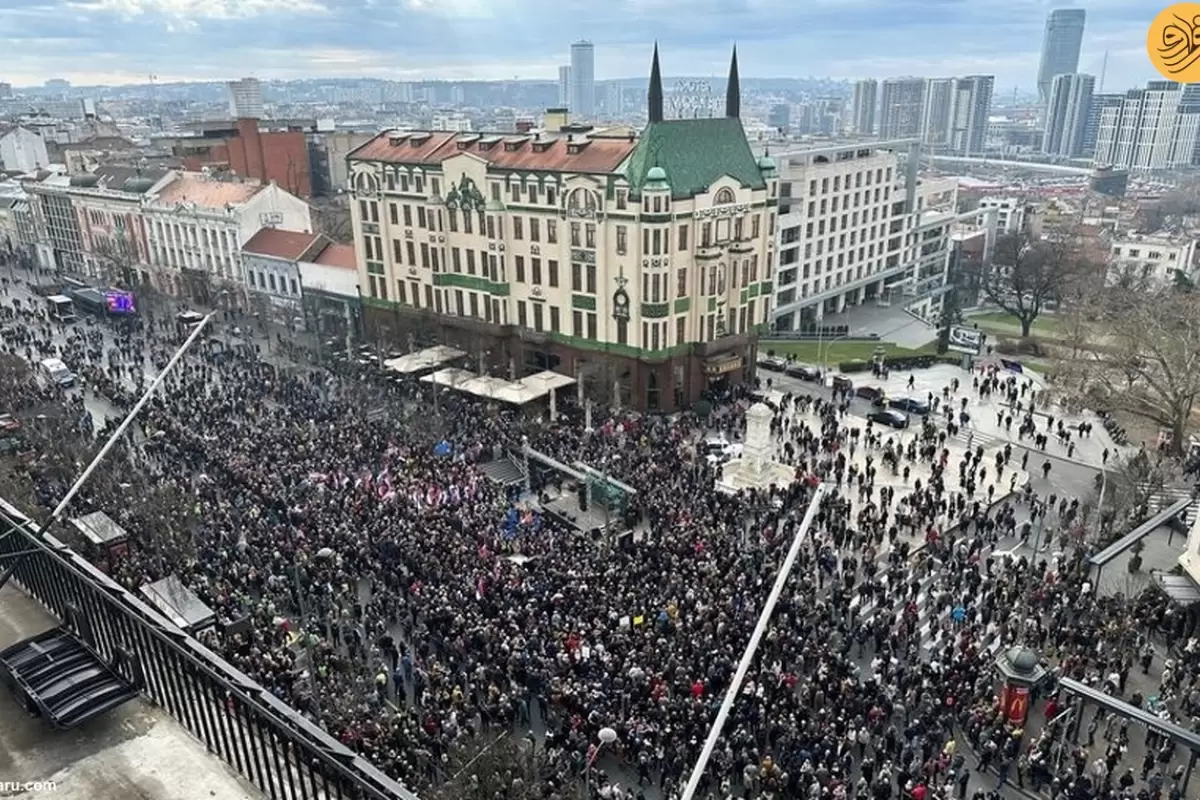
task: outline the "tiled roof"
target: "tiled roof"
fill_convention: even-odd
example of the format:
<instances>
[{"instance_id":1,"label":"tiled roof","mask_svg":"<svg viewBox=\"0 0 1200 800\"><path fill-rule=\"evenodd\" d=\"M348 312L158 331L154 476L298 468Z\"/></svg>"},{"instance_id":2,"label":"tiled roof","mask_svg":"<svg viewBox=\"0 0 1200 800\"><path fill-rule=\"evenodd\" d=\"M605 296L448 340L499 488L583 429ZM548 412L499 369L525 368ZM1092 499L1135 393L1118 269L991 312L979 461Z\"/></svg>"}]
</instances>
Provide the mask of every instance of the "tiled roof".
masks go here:
<instances>
[{"instance_id":1,"label":"tiled roof","mask_svg":"<svg viewBox=\"0 0 1200 800\"><path fill-rule=\"evenodd\" d=\"M322 237L318 234L307 233L273 228L262 228L243 247L244 252L274 257L291 261L299 260Z\"/></svg>"},{"instance_id":2,"label":"tiled roof","mask_svg":"<svg viewBox=\"0 0 1200 800\"><path fill-rule=\"evenodd\" d=\"M647 124L639 139L636 150L625 169L625 174L635 194L639 193L649 170L656 165L664 169L674 198L680 199L694 196L705 191L722 176L728 175L746 187L757 189L765 188L764 178L738 118L707 118L702 119L669 120Z\"/></svg>"},{"instance_id":3,"label":"tiled roof","mask_svg":"<svg viewBox=\"0 0 1200 800\"><path fill-rule=\"evenodd\" d=\"M575 137L575 143L570 143L567 136L544 137L539 141L532 136L444 132L422 132L402 134L384 132L354 151L349 155L352 160L425 165L439 165L445 160L459 154L469 153L485 160L493 167L510 170L588 173L614 173L638 145L633 139Z\"/></svg>"},{"instance_id":4,"label":"tiled roof","mask_svg":"<svg viewBox=\"0 0 1200 800\"><path fill-rule=\"evenodd\" d=\"M322 250L312 263L353 270L357 270L357 265L354 247L346 244L331 243Z\"/></svg>"},{"instance_id":5,"label":"tiled roof","mask_svg":"<svg viewBox=\"0 0 1200 800\"><path fill-rule=\"evenodd\" d=\"M163 204L189 203L208 208L218 208L228 205L239 205L248 201L263 188L261 184L245 182L231 182L205 178L197 173L183 172L174 180L165 186L159 194L158 201Z\"/></svg>"}]
</instances>

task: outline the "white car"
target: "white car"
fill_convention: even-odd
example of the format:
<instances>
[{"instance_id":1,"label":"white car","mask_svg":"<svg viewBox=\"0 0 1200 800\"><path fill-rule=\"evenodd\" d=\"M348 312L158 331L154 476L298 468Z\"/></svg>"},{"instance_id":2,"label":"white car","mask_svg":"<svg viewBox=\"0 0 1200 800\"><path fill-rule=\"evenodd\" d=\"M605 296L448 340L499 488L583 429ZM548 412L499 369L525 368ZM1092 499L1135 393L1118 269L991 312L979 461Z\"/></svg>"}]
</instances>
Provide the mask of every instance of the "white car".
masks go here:
<instances>
[{"instance_id":1,"label":"white car","mask_svg":"<svg viewBox=\"0 0 1200 800\"><path fill-rule=\"evenodd\" d=\"M733 459L741 457L744 446L740 443L731 443L722 437L705 440L702 446L707 462L713 465L725 463Z\"/></svg>"}]
</instances>

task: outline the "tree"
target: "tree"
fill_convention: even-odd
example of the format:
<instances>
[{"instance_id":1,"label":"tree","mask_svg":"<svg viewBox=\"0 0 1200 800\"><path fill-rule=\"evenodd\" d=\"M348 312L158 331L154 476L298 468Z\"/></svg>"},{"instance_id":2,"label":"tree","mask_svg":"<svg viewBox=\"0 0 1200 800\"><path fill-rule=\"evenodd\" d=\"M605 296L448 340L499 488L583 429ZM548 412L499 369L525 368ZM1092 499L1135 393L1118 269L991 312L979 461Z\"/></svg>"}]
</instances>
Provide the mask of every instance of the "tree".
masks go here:
<instances>
[{"instance_id":1,"label":"tree","mask_svg":"<svg viewBox=\"0 0 1200 800\"><path fill-rule=\"evenodd\" d=\"M435 800L488 800L500 796L518 800L535 797L534 785L549 772L549 766L544 749L534 746L528 738L518 738L507 732L493 738L477 736L466 739L452 748L445 764L447 780L428 794Z\"/></svg>"},{"instance_id":2,"label":"tree","mask_svg":"<svg viewBox=\"0 0 1200 800\"><path fill-rule=\"evenodd\" d=\"M114 237L93 237L91 254L98 271L98 276L107 286L131 286L137 273L135 266L138 260L137 248L132 239L123 232Z\"/></svg>"},{"instance_id":3,"label":"tree","mask_svg":"<svg viewBox=\"0 0 1200 800\"><path fill-rule=\"evenodd\" d=\"M337 201L318 201L314 200L312 204L312 214L314 230L327 236L335 242L344 243L353 243L353 228L349 208Z\"/></svg>"},{"instance_id":4,"label":"tree","mask_svg":"<svg viewBox=\"0 0 1200 800\"><path fill-rule=\"evenodd\" d=\"M998 236L991 264L979 281L980 287L986 298L1019 320L1023 339L1028 337L1033 323L1048 305L1058 301L1064 288L1081 270L1081 264L1069 239L1043 240L1035 239L1024 233Z\"/></svg>"},{"instance_id":5,"label":"tree","mask_svg":"<svg viewBox=\"0 0 1200 800\"><path fill-rule=\"evenodd\" d=\"M1095 314L1096 340L1104 351L1088 363L1083 388L1101 409L1121 411L1155 423L1169 432L1168 451L1174 455L1182 454L1188 424L1200 392L1200 295L1169 290L1155 293L1131 292L1114 289L1107 291Z\"/></svg>"}]
</instances>

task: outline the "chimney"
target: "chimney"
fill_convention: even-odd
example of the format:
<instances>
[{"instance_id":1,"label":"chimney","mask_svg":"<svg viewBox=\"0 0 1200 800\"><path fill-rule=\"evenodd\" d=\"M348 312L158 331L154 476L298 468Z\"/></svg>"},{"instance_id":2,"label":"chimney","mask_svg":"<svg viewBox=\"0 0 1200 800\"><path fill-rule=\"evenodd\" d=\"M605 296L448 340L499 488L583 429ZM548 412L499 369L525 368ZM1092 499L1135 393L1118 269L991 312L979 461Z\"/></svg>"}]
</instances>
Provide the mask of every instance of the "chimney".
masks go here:
<instances>
[{"instance_id":1,"label":"chimney","mask_svg":"<svg viewBox=\"0 0 1200 800\"><path fill-rule=\"evenodd\" d=\"M569 124L569 114L567 108L547 108L544 115L543 126L547 132L558 131L565 127Z\"/></svg>"}]
</instances>

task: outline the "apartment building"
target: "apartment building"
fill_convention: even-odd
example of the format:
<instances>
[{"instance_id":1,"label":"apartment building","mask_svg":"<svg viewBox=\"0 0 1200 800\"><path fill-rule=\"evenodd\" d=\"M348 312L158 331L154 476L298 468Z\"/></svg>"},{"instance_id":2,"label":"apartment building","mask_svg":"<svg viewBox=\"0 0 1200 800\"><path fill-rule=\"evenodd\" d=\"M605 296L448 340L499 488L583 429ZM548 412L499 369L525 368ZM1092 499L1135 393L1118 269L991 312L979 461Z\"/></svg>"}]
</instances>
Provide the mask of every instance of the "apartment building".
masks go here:
<instances>
[{"instance_id":1,"label":"apartment building","mask_svg":"<svg viewBox=\"0 0 1200 800\"><path fill-rule=\"evenodd\" d=\"M1144 172L1178 169L1200 163L1196 150L1200 142L1200 89L1167 81L1153 81L1144 89L1130 90L1118 102L1106 96L1098 110L1096 121L1095 165Z\"/></svg>"},{"instance_id":2,"label":"apartment building","mask_svg":"<svg viewBox=\"0 0 1200 800\"><path fill-rule=\"evenodd\" d=\"M902 305L920 316L937 314L945 287L949 236L956 219L957 183L953 180L921 181L914 170L919 160L919 145L914 139L864 144L831 145L779 154L781 179L778 276L775 285L773 324L776 330L795 330L860 304ZM908 158L902 165L899 153Z\"/></svg>"},{"instance_id":3,"label":"apartment building","mask_svg":"<svg viewBox=\"0 0 1200 800\"><path fill-rule=\"evenodd\" d=\"M1022 198L1016 197L985 196L980 199L977 207L981 210L994 209L996 216L996 225L998 233L1005 234L1016 234L1024 232L1030 232L1035 214L1035 208L1030 202Z\"/></svg>"},{"instance_id":4,"label":"apartment building","mask_svg":"<svg viewBox=\"0 0 1200 800\"><path fill-rule=\"evenodd\" d=\"M1111 256L1107 280L1109 284L1145 289L1161 289L1176 285L1182 279L1193 284L1200 282L1200 269L1196 261L1196 239L1189 235L1156 234L1116 236L1111 243Z\"/></svg>"},{"instance_id":5,"label":"apartment building","mask_svg":"<svg viewBox=\"0 0 1200 800\"><path fill-rule=\"evenodd\" d=\"M672 411L688 407L710 386L751 376L758 329L770 319L778 175L773 160L754 157L741 124L736 72L730 82L724 118L666 120L657 50L652 63L647 125L642 132L547 128L547 132L519 135L432 131L382 134L350 155L355 237L368 331L403 342L415 325L435 326L443 342L465 348L509 378L544 369L554 369L621 403L652 410Z\"/></svg>"},{"instance_id":6,"label":"apartment building","mask_svg":"<svg viewBox=\"0 0 1200 800\"><path fill-rule=\"evenodd\" d=\"M174 296L183 296L205 305L243 306L246 299L246 284L241 251L243 246L262 228L271 227L303 232L313 231L309 204L273 184L218 180L202 173L180 172L142 207L150 248L152 282L159 290Z\"/></svg>"}]
</instances>

